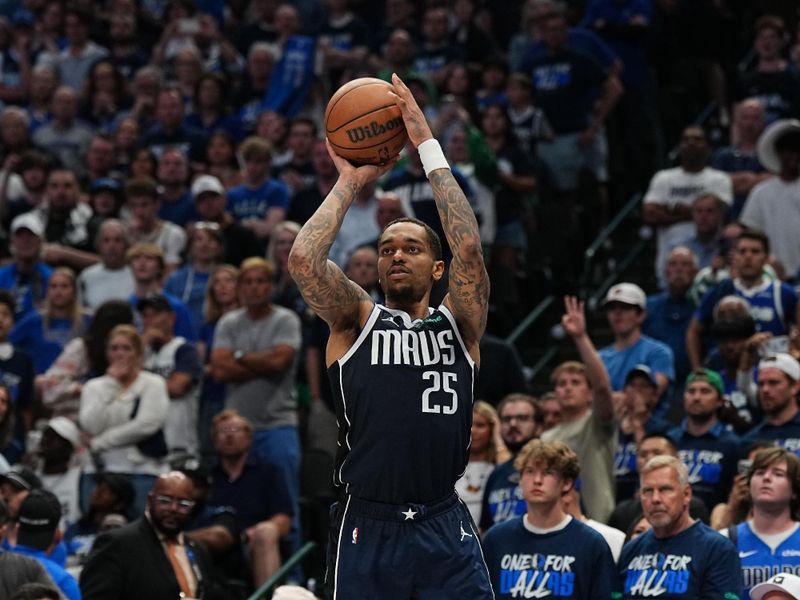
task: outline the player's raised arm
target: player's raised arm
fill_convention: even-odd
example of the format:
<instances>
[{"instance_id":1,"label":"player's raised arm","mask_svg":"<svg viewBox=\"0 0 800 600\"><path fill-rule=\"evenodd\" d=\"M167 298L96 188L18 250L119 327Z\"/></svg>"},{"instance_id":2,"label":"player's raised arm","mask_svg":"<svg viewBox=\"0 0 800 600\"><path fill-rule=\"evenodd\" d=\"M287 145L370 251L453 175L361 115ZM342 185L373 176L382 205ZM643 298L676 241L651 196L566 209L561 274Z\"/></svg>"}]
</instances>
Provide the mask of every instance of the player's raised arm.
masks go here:
<instances>
[{"instance_id":1,"label":"player's raised arm","mask_svg":"<svg viewBox=\"0 0 800 600\"><path fill-rule=\"evenodd\" d=\"M485 267L477 219L463 192L453 176L438 143L434 138L422 111L405 83L396 74L392 76L397 103L401 110L409 138L418 149L428 178L433 190L438 211L453 258L450 266L448 292L445 302L458 320L462 335L469 348L476 347L485 330L488 310L489 280Z\"/></svg>"},{"instance_id":2,"label":"player's raised arm","mask_svg":"<svg viewBox=\"0 0 800 600\"><path fill-rule=\"evenodd\" d=\"M356 167L337 155L327 143L328 151L339 173L339 178L330 193L297 235L289 257L288 268L302 295L311 308L330 325L334 332L356 327L360 320L361 310L373 304L370 296L360 287L348 279L337 265L328 259L329 251L340 228L345 214L359 192L365 185L378 178L394 166L396 160L380 166L367 165Z\"/></svg>"}]
</instances>

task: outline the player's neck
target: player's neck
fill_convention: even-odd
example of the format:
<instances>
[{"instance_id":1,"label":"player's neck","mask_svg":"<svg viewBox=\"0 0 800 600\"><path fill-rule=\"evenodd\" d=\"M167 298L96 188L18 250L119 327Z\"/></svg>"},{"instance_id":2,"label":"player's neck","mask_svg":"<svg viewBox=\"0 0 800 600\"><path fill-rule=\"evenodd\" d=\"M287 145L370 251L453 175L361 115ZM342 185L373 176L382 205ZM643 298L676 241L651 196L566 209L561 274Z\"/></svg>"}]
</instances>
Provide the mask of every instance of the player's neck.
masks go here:
<instances>
[{"instance_id":1,"label":"player's neck","mask_svg":"<svg viewBox=\"0 0 800 600\"><path fill-rule=\"evenodd\" d=\"M415 302L403 303L393 302L387 299L385 303L385 307L395 310L400 310L408 314L412 321L416 319L423 319L428 316L429 302L429 297L427 294L423 299Z\"/></svg>"},{"instance_id":2,"label":"player's neck","mask_svg":"<svg viewBox=\"0 0 800 600\"><path fill-rule=\"evenodd\" d=\"M528 503L526 517L529 524L539 529L551 529L557 526L563 522L567 515L564 511L559 500L555 500L552 504L534 504Z\"/></svg>"},{"instance_id":3,"label":"player's neck","mask_svg":"<svg viewBox=\"0 0 800 600\"><path fill-rule=\"evenodd\" d=\"M778 507L762 506L753 507L753 527L757 533L766 535L779 534L787 531L795 526L796 521L792 519L789 505L783 505Z\"/></svg>"}]
</instances>

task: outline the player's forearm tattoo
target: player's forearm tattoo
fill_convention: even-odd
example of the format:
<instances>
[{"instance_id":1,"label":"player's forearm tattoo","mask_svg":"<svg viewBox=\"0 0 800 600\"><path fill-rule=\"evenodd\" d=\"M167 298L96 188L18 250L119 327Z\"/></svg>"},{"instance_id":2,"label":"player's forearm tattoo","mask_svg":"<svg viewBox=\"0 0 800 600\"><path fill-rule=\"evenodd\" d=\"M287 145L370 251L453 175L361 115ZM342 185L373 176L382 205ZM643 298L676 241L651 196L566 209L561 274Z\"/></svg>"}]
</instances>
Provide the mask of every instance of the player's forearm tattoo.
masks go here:
<instances>
[{"instance_id":1,"label":"player's forearm tattoo","mask_svg":"<svg viewBox=\"0 0 800 600\"><path fill-rule=\"evenodd\" d=\"M328 261L328 254L340 228L346 212L359 190L356 184L338 181L324 201L302 228L295 239L289 261L289 270L304 298L313 310L318 313L344 306L369 298L368 294L356 286L350 284L346 277L337 266Z\"/></svg>"},{"instance_id":2,"label":"player's forearm tattoo","mask_svg":"<svg viewBox=\"0 0 800 600\"><path fill-rule=\"evenodd\" d=\"M485 329L488 308L489 282L484 263L478 224L472 209L449 169L437 169L430 173L429 180L433 189L438 210L453 257L450 267L450 283L449 287L450 299L457 311L477 325L479 336Z\"/></svg>"}]
</instances>

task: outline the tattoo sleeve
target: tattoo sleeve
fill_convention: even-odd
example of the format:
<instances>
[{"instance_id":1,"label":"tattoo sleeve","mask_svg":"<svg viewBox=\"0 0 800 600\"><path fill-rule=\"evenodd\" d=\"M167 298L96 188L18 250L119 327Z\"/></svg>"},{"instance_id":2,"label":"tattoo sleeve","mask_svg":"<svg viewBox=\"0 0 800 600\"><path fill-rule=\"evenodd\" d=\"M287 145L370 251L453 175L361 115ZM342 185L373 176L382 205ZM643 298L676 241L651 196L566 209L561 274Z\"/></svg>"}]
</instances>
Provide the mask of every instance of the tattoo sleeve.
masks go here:
<instances>
[{"instance_id":1,"label":"tattoo sleeve","mask_svg":"<svg viewBox=\"0 0 800 600\"><path fill-rule=\"evenodd\" d=\"M351 325L357 319L360 302L370 300L369 295L361 288L349 280L337 265L328 259L330 249L340 228L346 212L358 192L357 185L339 180L317 210L301 229L294 242L289 259L289 271L308 305L333 328Z\"/></svg>"},{"instance_id":2,"label":"tattoo sleeve","mask_svg":"<svg viewBox=\"0 0 800 600\"><path fill-rule=\"evenodd\" d=\"M479 340L485 329L488 310L489 280L485 267L477 220L472 209L458 184L449 169L436 169L430 173L429 179L447 240L453 255L449 276L449 299L456 317L470 327L475 340Z\"/></svg>"}]
</instances>

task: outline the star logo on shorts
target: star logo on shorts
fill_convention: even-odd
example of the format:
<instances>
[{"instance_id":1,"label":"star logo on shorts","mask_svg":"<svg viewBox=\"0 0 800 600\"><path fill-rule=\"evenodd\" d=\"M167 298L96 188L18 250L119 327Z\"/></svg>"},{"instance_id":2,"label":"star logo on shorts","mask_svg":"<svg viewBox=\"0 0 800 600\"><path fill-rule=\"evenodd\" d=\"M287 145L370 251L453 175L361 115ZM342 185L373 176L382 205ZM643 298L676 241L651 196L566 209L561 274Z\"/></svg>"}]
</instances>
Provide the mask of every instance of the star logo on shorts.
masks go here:
<instances>
[{"instance_id":1,"label":"star logo on shorts","mask_svg":"<svg viewBox=\"0 0 800 600\"><path fill-rule=\"evenodd\" d=\"M414 520L415 517L418 511L415 511L410 508L406 511L400 513L405 516L405 520Z\"/></svg>"}]
</instances>

